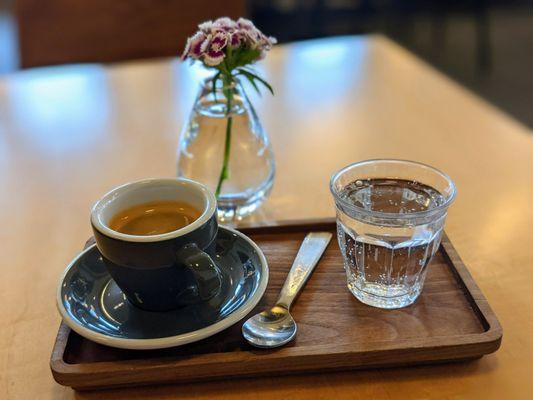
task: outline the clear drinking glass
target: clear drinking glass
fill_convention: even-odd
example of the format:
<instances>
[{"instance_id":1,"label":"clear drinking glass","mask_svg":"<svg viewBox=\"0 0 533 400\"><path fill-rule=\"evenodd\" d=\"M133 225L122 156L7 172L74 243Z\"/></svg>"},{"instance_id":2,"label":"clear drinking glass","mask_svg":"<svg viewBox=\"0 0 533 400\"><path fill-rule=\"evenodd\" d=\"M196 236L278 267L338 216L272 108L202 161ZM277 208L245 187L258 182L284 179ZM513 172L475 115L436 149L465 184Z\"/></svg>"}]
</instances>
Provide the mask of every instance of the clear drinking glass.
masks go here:
<instances>
[{"instance_id":1,"label":"clear drinking glass","mask_svg":"<svg viewBox=\"0 0 533 400\"><path fill-rule=\"evenodd\" d=\"M338 240L343 256L348 288L357 299L366 304L381 308L400 308L412 304L417 298L422 290L429 262L439 247L447 211L455 196L456 188L448 176L430 166L410 161L382 159L364 161L347 166L332 176L330 188L336 202Z\"/></svg>"}]
</instances>

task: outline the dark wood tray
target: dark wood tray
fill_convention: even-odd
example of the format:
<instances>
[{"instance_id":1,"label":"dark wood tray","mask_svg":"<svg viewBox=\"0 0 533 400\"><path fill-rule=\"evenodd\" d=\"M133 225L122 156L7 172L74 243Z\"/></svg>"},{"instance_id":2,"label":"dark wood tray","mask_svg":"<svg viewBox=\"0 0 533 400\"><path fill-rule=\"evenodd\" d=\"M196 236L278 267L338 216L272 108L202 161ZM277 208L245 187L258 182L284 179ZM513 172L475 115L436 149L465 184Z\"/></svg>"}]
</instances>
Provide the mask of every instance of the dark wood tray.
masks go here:
<instances>
[{"instance_id":1,"label":"dark wood tray","mask_svg":"<svg viewBox=\"0 0 533 400\"><path fill-rule=\"evenodd\" d=\"M424 290L414 305L398 310L381 310L367 306L356 300L346 288L346 278L337 241L332 241L291 312L298 323L299 332L295 341L285 347L274 350L255 349L245 342L240 333L242 322L212 337L197 343L175 348L152 351L135 351L110 348L85 339L61 324L51 358L51 369L56 382L78 389L98 389L122 386L185 382L213 379L337 370L447 362L476 358L498 350L502 336L502 329L495 315L451 244L445 235L441 247L430 264ZM267 226L241 229L262 248L269 263L270 280L266 293L254 313L268 305L273 304L305 234L313 230L335 230L335 224L330 220L283 225Z\"/></svg>"}]
</instances>

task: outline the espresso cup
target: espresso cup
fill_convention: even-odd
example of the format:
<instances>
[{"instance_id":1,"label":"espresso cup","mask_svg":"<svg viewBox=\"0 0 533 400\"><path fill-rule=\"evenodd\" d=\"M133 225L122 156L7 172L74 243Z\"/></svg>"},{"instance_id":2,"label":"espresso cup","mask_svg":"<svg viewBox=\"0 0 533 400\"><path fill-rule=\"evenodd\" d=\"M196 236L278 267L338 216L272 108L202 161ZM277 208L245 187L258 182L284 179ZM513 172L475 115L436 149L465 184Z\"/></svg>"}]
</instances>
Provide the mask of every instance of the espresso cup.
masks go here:
<instances>
[{"instance_id":1,"label":"espresso cup","mask_svg":"<svg viewBox=\"0 0 533 400\"><path fill-rule=\"evenodd\" d=\"M216 198L204 185L190 180L179 178L165 178L163 179L149 179L125 184L114 189L103 196L94 206L91 213L91 222L98 249L111 276L132 304L143 309L153 311L165 311L189 304L205 301L217 294L221 285L221 274L213 260L218 226L216 216ZM114 215L130 207L154 201L184 201L202 212L200 217L185 227L166 233L146 236L125 234L111 229L109 224Z\"/></svg>"}]
</instances>

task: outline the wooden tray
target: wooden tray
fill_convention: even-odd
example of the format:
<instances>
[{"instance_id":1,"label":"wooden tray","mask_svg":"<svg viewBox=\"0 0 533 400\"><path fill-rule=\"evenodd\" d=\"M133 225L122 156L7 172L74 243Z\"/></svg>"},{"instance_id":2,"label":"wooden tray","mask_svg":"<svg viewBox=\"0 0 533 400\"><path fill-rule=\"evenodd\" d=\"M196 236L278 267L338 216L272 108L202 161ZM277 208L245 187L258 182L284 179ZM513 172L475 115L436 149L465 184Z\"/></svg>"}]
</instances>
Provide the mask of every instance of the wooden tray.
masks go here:
<instances>
[{"instance_id":1,"label":"wooden tray","mask_svg":"<svg viewBox=\"0 0 533 400\"><path fill-rule=\"evenodd\" d=\"M295 341L285 347L274 350L255 349L247 344L241 336L242 322L212 337L197 343L175 348L152 351L136 351L116 349L96 344L80 336L61 323L51 358L52 373L58 383L78 389L98 389L122 386L185 382L213 379L336 370L420 364L473 359L495 351L500 347L502 330L495 315L446 236L430 265L423 292L414 305L398 310L381 310L361 304L348 292L340 251L336 240L332 240L324 255L291 312L298 323L299 332ZM306 233L313 230L335 230L335 224L330 220L240 229L252 238L263 250L269 263L270 280L266 293L254 313L275 301L289 268Z\"/></svg>"}]
</instances>

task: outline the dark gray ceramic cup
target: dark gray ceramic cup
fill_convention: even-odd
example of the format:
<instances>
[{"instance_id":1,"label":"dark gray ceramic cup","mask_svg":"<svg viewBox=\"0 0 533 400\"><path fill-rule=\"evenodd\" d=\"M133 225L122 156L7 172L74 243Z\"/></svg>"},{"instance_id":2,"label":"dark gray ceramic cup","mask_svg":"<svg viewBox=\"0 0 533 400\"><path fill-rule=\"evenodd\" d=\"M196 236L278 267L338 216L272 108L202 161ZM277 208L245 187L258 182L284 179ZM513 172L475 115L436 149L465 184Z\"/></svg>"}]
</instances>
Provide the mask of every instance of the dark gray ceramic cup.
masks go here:
<instances>
[{"instance_id":1,"label":"dark gray ceramic cup","mask_svg":"<svg viewBox=\"0 0 533 400\"><path fill-rule=\"evenodd\" d=\"M215 242L218 227L216 217L216 198L205 186L190 180L179 178L165 178L161 179L150 179L129 183L113 189L94 205L91 214L91 222L97 246L102 256L109 273L127 297L131 303L143 309L153 311L165 311L185 305L208 300L220 291L221 279L220 272L213 261ZM163 234L147 236L129 235L112 230L109 226L110 219L118 212L132 206L158 200L169 200L184 201L202 211L201 216L194 222L178 230Z\"/></svg>"}]
</instances>

